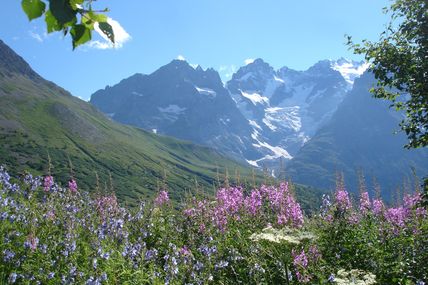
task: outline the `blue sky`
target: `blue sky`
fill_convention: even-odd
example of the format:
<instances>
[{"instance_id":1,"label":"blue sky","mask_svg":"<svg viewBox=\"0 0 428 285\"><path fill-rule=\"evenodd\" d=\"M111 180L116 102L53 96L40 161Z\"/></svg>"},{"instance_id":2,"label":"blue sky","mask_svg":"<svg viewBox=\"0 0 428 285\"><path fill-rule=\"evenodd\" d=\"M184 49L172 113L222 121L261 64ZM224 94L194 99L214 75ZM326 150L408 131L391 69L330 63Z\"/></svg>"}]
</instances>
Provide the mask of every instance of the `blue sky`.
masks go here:
<instances>
[{"instance_id":1,"label":"blue sky","mask_svg":"<svg viewBox=\"0 0 428 285\"><path fill-rule=\"evenodd\" d=\"M321 59L345 57L358 60L363 58L352 55L345 45L345 34L351 34L357 41L364 38L375 40L384 28L388 19L381 9L390 3L385 0L185 0L155 0L151 1L131 0L98 1L99 8L110 7L109 16L120 23L131 37L118 49L99 49L102 38L96 35L97 43L72 51L70 37L63 38L59 33L47 35L43 20L28 21L21 9L19 0L3 0L0 16L0 38L24 58L38 73L82 98L88 99L93 92L108 85L112 85L137 72L150 73L181 55L191 64L200 64L203 68L212 67L219 71L225 81L232 71L243 65L246 59L261 57L275 68L285 66L302 71Z\"/></svg>"}]
</instances>

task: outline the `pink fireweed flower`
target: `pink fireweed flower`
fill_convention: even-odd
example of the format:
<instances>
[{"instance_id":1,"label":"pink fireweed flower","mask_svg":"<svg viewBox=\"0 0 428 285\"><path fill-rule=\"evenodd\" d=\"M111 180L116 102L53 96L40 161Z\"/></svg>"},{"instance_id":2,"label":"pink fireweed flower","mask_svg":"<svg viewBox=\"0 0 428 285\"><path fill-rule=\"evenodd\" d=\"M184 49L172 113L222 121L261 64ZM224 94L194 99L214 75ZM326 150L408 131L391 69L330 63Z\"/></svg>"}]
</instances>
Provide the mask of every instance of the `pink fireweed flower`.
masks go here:
<instances>
[{"instance_id":1,"label":"pink fireweed flower","mask_svg":"<svg viewBox=\"0 0 428 285\"><path fill-rule=\"evenodd\" d=\"M192 253L191 252L187 246L183 246L179 251L182 256L188 256Z\"/></svg>"},{"instance_id":2,"label":"pink fireweed flower","mask_svg":"<svg viewBox=\"0 0 428 285\"><path fill-rule=\"evenodd\" d=\"M298 202L296 202L293 196L288 193L287 192L287 197L285 198L283 203L281 205L280 212L277 217L277 222L281 225L286 224L290 224L294 227L298 228L302 226L304 221L303 217L303 213Z\"/></svg>"},{"instance_id":3,"label":"pink fireweed flower","mask_svg":"<svg viewBox=\"0 0 428 285\"><path fill-rule=\"evenodd\" d=\"M374 215L375 215L377 216L383 212L385 207L381 199L374 199L373 202L372 208Z\"/></svg>"},{"instance_id":4,"label":"pink fireweed flower","mask_svg":"<svg viewBox=\"0 0 428 285\"><path fill-rule=\"evenodd\" d=\"M415 207L422 199L422 197L420 193L416 193L412 195L405 195L403 199L404 203L404 207L411 209Z\"/></svg>"},{"instance_id":5,"label":"pink fireweed flower","mask_svg":"<svg viewBox=\"0 0 428 285\"><path fill-rule=\"evenodd\" d=\"M287 198L287 208L290 218L291 221L294 227L300 227L302 226L304 221L303 217L303 213L302 211L299 203L294 200L293 196L289 195Z\"/></svg>"},{"instance_id":6,"label":"pink fireweed flower","mask_svg":"<svg viewBox=\"0 0 428 285\"><path fill-rule=\"evenodd\" d=\"M196 212L195 208L188 208L190 209L185 209L183 212L184 215L188 217L194 217L196 213Z\"/></svg>"},{"instance_id":7,"label":"pink fireweed flower","mask_svg":"<svg viewBox=\"0 0 428 285\"><path fill-rule=\"evenodd\" d=\"M39 239L36 237L32 235L29 235L25 243L24 244L25 247L29 248L33 251L35 251L36 250L39 243Z\"/></svg>"},{"instance_id":8,"label":"pink fireweed flower","mask_svg":"<svg viewBox=\"0 0 428 285\"><path fill-rule=\"evenodd\" d=\"M362 192L360 196L360 212L363 214L367 214L371 207L371 205L368 192Z\"/></svg>"},{"instance_id":9,"label":"pink fireweed flower","mask_svg":"<svg viewBox=\"0 0 428 285\"><path fill-rule=\"evenodd\" d=\"M250 196L246 197L244 202L245 206L245 207L250 214L255 215L257 214L262 205L262 197L260 191L256 190L253 190Z\"/></svg>"},{"instance_id":10,"label":"pink fireweed flower","mask_svg":"<svg viewBox=\"0 0 428 285\"><path fill-rule=\"evenodd\" d=\"M352 208L352 205L349 196L348 192L344 189L338 189L335 194L335 198L338 209L342 211L346 211Z\"/></svg>"},{"instance_id":11,"label":"pink fireweed flower","mask_svg":"<svg viewBox=\"0 0 428 285\"><path fill-rule=\"evenodd\" d=\"M401 228L405 227L405 222L408 215L408 210L403 207L399 207L397 208L391 208L387 210L384 214L385 219L393 226L396 227Z\"/></svg>"},{"instance_id":12,"label":"pink fireweed flower","mask_svg":"<svg viewBox=\"0 0 428 285\"><path fill-rule=\"evenodd\" d=\"M292 253L293 259L293 263L295 270L296 276L299 282L302 283L307 283L311 280L310 275L303 274L302 271L305 272L308 266L308 259L305 253L304 249L302 249L301 253L297 254L293 248Z\"/></svg>"},{"instance_id":13,"label":"pink fireweed flower","mask_svg":"<svg viewBox=\"0 0 428 285\"><path fill-rule=\"evenodd\" d=\"M243 189L240 187L232 187L228 188L223 188L218 191L216 196L218 204L219 205L227 212L230 214L232 214L236 213L240 210L243 205L244 201L243 194Z\"/></svg>"},{"instance_id":14,"label":"pink fireweed flower","mask_svg":"<svg viewBox=\"0 0 428 285\"><path fill-rule=\"evenodd\" d=\"M311 245L309 248L309 252L310 260L314 262L316 262L320 260L322 256L317 246L315 245Z\"/></svg>"},{"instance_id":15,"label":"pink fireweed flower","mask_svg":"<svg viewBox=\"0 0 428 285\"><path fill-rule=\"evenodd\" d=\"M155 205L157 206L161 206L169 201L169 199L168 192L163 190L162 191L161 190L155 200Z\"/></svg>"},{"instance_id":16,"label":"pink fireweed flower","mask_svg":"<svg viewBox=\"0 0 428 285\"><path fill-rule=\"evenodd\" d=\"M49 175L44 177L44 181L43 186L44 184L44 190L45 192L49 192L49 191L53 185L54 184L53 177Z\"/></svg>"},{"instance_id":17,"label":"pink fireweed flower","mask_svg":"<svg viewBox=\"0 0 428 285\"><path fill-rule=\"evenodd\" d=\"M77 183L74 179L71 179L68 183L68 187L70 191L70 192L75 193L77 193L78 188Z\"/></svg>"}]
</instances>

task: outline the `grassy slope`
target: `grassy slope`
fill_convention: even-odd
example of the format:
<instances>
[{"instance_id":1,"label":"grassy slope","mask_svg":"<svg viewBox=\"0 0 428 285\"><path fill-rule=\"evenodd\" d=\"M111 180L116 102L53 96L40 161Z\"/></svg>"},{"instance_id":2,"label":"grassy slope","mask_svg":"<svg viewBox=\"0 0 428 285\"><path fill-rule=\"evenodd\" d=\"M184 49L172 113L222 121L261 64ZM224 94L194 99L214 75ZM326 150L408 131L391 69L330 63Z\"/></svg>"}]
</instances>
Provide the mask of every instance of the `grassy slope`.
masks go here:
<instances>
[{"instance_id":1,"label":"grassy slope","mask_svg":"<svg viewBox=\"0 0 428 285\"><path fill-rule=\"evenodd\" d=\"M195 179L204 191L213 191L212 185L216 183L218 175L223 182L227 168L232 183L236 182L235 172L240 173L241 183L252 184L253 177L252 170L222 156L212 149L173 139L156 135L139 129L119 124L111 121L89 104L74 97L62 89L43 80L32 80L22 75L4 76L0 75L0 163L7 165L13 174L19 174L26 170L35 171L39 174L46 174L48 170L48 153L51 159L52 168L51 172L64 183L70 178L69 160L72 164L74 174L81 188L91 191L96 183L96 171L100 179L100 189L110 188L109 176L111 173L114 188L119 198L133 204L137 198L143 198L151 196L166 175L167 186L173 198L179 200L187 190L195 190ZM296 186L296 194L306 210L319 204L319 192L315 189ZM261 182L261 176L257 174L256 181Z\"/></svg>"},{"instance_id":2,"label":"grassy slope","mask_svg":"<svg viewBox=\"0 0 428 285\"><path fill-rule=\"evenodd\" d=\"M109 172L113 179L114 187L120 197L130 201L141 195L148 196L157 188L158 183L166 173L168 187L177 199L186 189L193 188L195 179L209 191L216 178L218 165L220 174L227 167L231 173L236 169L245 177L251 177L251 170L235 162L225 158L213 150L193 144L155 135L136 128L121 125L111 121L87 103L72 96L65 91L43 80L34 81L20 75L0 77L0 162L11 167L14 174L27 169L35 170L44 175L48 169L48 152L52 161L52 173L66 181L69 177L70 170L68 160L72 161L73 169L81 187L89 190L90 185L96 185L95 170L100 177L100 181L109 181Z\"/></svg>"}]
</instances>

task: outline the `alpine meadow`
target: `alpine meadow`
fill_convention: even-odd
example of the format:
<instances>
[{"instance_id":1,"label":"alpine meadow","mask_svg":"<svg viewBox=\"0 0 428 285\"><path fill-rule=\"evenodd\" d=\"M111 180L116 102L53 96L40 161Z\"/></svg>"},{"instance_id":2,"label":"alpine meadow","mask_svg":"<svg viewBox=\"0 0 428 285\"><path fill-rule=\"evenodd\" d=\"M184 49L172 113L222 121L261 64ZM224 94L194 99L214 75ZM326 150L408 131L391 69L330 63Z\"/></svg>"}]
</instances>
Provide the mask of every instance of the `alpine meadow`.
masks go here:
<instances>
[{"instance_id":1,"label":"alpine meadow","mask_svg":"<svg viewBox=\"0 0 428 285\"><path fill-rule=\"evenodd\" d=\"M428 285L428 4L427 0L235 1L169 1L20 0L2 3L0 27L0 284L189 284L344 284Z\"/></svg>"}]
</instances>

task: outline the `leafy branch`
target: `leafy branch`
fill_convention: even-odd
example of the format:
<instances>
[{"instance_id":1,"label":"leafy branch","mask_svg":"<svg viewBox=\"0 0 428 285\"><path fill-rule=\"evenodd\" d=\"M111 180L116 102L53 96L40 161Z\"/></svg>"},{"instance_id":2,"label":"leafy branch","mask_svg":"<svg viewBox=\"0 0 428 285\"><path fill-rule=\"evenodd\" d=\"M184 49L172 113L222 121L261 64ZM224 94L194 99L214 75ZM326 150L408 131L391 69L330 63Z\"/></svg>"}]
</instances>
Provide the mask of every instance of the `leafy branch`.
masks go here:
<instances>
[{"instance_id":1,"label":"leafy branch","mask_svg":"<svg viewBox=\"0 0 428 285\"><path fill-rule=\"evenodd\" d=\"M21 4L24 11L30 21L44 16L45 21L48 33L57 32L61 32L65 35L70 34L72 39L73 50L77 47L91 40L93 31L98 28L114 45L115 39L112 26L108 22L108 17L104 14L109 11L107 8L102 10L95 10L91 7L94 0L48 0L22 0Z\"/></svg>"}]
</instances>

